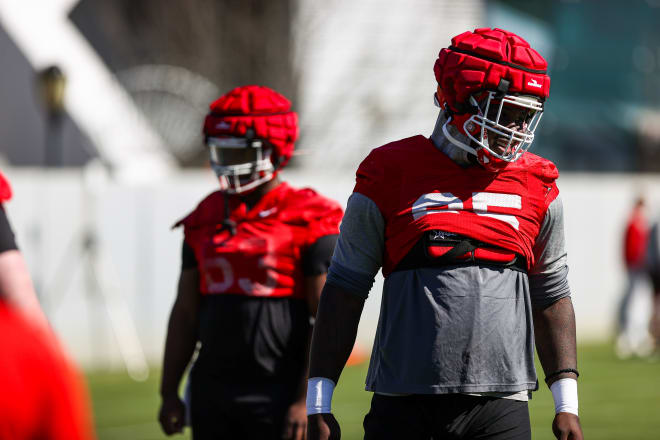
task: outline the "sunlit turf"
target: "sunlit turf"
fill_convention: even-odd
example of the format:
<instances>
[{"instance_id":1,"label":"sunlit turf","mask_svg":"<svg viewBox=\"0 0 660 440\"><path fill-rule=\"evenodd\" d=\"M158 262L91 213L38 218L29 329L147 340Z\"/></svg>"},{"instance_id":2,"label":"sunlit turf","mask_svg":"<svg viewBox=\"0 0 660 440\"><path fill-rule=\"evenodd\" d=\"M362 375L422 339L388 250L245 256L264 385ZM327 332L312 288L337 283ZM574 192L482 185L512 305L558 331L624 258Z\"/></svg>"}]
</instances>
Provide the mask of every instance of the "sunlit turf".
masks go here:
<instances>
[{"instance_id":1,"label":"sunlit turf","mask_svg":"<svg viewBox=\"0 0 660 440\"><path fill-rule=\"evenodd\" d=\"M638 440L660 438L660 362L637 359L622 361L616 358L610 345L581 345L579 352L579 370L580 416L586 439L615 440L623 439ZM153 371L147 382L134 382L124 373L93 372L87 375L91 395L99 440L116 439L146 440L167 438L160 431L156 419L159 403L158 390L159 371ZM333 400L333 409L342 429L342 439L362 439L362 420L369 408L371 394L363 391L367 365L363 364L347 368L342 375ZM543 384L530 403L533 435L534 440L553 439L550 427L554 413L551 393ZM170 437L174 439L190 439L189 433L183 436Z\"/></svg>"},{"instance_id":2,"label":"sunlit turf","mask_svg":"<svg viewBox=\"0 0 660 440\"><path fill-rule=\"evenodd\" d=\"M88 386L90 391L97 433L99 440L121 439L142 440L167 438L160 430L157 420L157 414L160 402L158 393L159 371L152 371L147 381L143 382L135 382L125 373L96 372L87 374ZM171 438L190 439L189 435Z\"/></svg>"}]
</instances>

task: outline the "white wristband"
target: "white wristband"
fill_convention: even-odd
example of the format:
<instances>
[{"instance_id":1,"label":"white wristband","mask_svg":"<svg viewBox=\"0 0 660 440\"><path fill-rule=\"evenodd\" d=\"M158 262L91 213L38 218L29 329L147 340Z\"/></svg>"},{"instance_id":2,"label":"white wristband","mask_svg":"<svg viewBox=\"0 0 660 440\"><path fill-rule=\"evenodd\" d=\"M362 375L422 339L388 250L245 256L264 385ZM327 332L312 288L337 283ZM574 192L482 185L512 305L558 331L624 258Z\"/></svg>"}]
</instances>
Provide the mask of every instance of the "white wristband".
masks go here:
<instances>
[{"instance_id":1,"label":"white wristband","mask_svg":"<svg viewBox=\"0 0 660 440\"><path fill-rule=\"evenodd\" d=\"M555 413L566 412L578 415L578 402L577 381L572 378L564 378L556 381L549 387L552 393L555 405Z\"/></svg>"},{"instance_id":2,"label":"white wristband","mask_svg":"<svg viewBox=\"0 0 660 440\"><path fill-rule=\"evenodd\" d=\"M308 379L307 395L306 399L307 415L315 414L326 413L331 413L331 402L335 384L332 380L322 377L314 377Z\"/></svg>"}]
</instances>

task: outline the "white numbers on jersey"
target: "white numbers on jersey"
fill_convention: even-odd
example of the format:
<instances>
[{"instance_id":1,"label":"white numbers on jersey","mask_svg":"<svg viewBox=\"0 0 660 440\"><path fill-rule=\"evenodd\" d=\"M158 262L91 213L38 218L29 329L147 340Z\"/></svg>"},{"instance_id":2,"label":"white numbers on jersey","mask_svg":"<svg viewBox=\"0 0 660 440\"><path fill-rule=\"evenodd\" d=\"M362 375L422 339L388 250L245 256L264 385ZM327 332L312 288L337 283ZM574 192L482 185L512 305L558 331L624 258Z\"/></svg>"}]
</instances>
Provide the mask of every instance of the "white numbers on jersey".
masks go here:
<instances>
[{"instance_id":1,"label":"white numbers on jersey","mask_svg":"<svg viewBox=\"0 0 660 440\"><path fill-rule=\"evenodd\" d=\"M224 293L228 291L234 283L234 271L229 261L223 257L218 257L205 260L205 277L207 289L211 293ZM262 296L267 296L271 294L273 290L277 285L276 273L269 267L273 267L275 263L275 256L267 254L259 259L257 273L266 272L266 284L243 277L237 280L238 287L247 295ZM213 275L217 274L217 270L221 270L222 278L219 282L218 277Z\"/></svg>"},{"instance_id":2,"label":"white numbers on jersey","mask_svg":"<svg viewBox=\"0 0 660 440\"><path fill-rule=\"evenodd\" d=\"M470 211L478 215L487 216L508 223L517 230L519 229L519 220L513 215L501 214L488 212L488 207L499 207L517 209L521 209L521 196L513 194L492 193L486 192L477 192L472 194L472 208ZM426 215L437 214L457 214L468 211L465 207L465 202L451 193L428 193L419 197L414 203L412 209L413 218L416 220Z\"/></svg>"},{"instance_id":3,"label":"white numbers on jersey","mask_svg":"<svg viewBox=\"0 0 660 440\"><path fill-rule=\"evenodd\" d=\"M269 263L274 266L275 260L274 256L267 254L260 258L258 264L259 269L265 271L267 276L266 283L262 284L256 281L253 281L247 278L242 278L238 279L238 286L247 294L258 296L268 296L277 285L277 279L275 278L275 274L273 270L269 268Z\"/></svg>"},{"instance_id":4,"label":"white numbers on jersey","mask_svg":"<svg viewBox=\"0 0 660 440\"><path fill-rule=\"evenodd\" d=\"M231 265L227 259L223 257L217 257L210 259L205 259L204 264L206 283L208 291L214 293L221 293L226 291L234 282L234 274ZM216 277L212 277L211 269L221 269L223 281L217 281Z\"/></svg>"}]
</instances>

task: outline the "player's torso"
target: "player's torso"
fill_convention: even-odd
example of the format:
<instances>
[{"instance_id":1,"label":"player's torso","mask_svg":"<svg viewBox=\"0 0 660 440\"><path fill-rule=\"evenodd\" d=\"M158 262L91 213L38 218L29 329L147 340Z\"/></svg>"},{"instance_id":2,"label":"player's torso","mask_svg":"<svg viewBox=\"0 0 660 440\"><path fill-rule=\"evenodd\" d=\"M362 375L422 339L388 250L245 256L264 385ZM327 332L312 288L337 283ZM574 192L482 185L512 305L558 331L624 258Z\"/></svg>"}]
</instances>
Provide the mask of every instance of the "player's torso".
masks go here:
<instances>
[{"instance_id":1,"label":"player's torso","mask_svg":"<svg viewBox=\"0 0 660 440\"><path fill-rule=\"evenodd\" d=\"M556 191L554 183L542 181L526 171L527 162L510 164L505 170L498 173L491 173L477 166L462 168L433 146L432 142L420 135L403 141L407 144L392 151L397 168L393 178L383 190L388 192L389 202L383 203L381 207L386 223L386 251L384 271L386 275L417 241L425 230L440 230L455 233L516 252L529 260L533 259L532 248L548 204L546 198L550 191Z\"/></svg>"},{"instance_id":2,"label":"player's torso","mask_svg":"<svg viewBox=\"0 0 660 440\"><path fill-rule=\"evenodd\" d=\"M296 227L274 219L267 218L243 222L237 225L236 235L231 235L229 230L212 231L204 238L201 247L200 271L204 281L205 288L203 294L218 294L229 293L256 296L297 296L297 282L300 277L300 254L296 244Z\"/></svg>"},{"instance_id":3,"label":"player's torso","mask_svg":"<svg viewBox=\"0 0 660 440\"><path fill-rule=\"evenodd\" d=\"M214 295L229 294L259 297L302 297L301 249L305 233L305 225L288 219L295 217L284 200L278 199L267 203L259 203L250 210L242 204L232 203L230 218L235 225L233 229L223 224L224 214L220 209L216 220L200 226L187 228L186 240L193 246L201 276L200 289L204 295Z\"/></svg>"}]
</instances>

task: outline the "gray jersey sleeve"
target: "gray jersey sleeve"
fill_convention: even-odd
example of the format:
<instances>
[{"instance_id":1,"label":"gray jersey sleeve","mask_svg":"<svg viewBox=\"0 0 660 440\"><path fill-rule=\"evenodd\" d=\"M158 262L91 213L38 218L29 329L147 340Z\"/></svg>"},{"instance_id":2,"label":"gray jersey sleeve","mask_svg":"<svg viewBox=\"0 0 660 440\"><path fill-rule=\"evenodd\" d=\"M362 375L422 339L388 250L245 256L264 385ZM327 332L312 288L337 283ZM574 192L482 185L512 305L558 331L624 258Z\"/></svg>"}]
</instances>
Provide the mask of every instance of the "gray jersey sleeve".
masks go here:
<instances>
[{"instance_id":1,"label":"gray jersey sleeve","mask_svg":"<svg viewBox=\"0 0 660 440\"><path fill-rule=\"evenodd\" d=\"M384 220L378 206L369 198L359 193L353 193L349 198L343 219L340 226L340 233L328 272L327 279L328 283L353 293L361 297L366 298L373 284L375 276L382 265L384 246Z\"/></svg>"},{"instance_id":2,"label":"gray jersey sleeve","mask_svg":"<svg viewBox=\"0 0 660 440\"><path fill-rule=\"evenodd\" d=\"M530 293L532 304L536 306L544 307L564 297L571 296L567 278L568 270L564 234L563 210L562 199L558 196L549 206L533 249L536 262L529 274Z\"/></svg>"}]
</instances>

